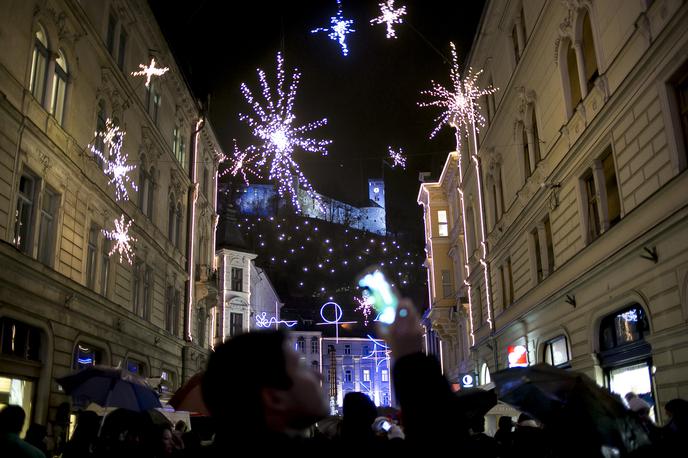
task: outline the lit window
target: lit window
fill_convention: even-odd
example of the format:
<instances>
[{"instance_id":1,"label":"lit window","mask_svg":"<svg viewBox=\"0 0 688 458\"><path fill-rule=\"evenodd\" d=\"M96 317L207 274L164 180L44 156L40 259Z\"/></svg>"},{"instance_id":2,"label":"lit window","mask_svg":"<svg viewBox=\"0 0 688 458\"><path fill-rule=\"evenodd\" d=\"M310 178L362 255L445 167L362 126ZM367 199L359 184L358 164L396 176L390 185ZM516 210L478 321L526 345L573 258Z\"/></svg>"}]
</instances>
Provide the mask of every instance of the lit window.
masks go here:
<instances>
[{"instance_id":1,"label":"lit window","mask_svg":"<svg viewBox=\"0 0 688 458\"><path fill-rule=\"evenodd\" d=\"M60 125L62 125L63 120L68 74L68 69L66 60L62 51L60 50L55 61L55 71L53 78L50 112L53 115Z\"/></svg>"},{"instance_id":2,"label":"lit window","mask_svg":"<svg viewBox=\"0 0 688 458\"><path fill-rule=\"evenodd\" d=\"M49 54L47 37L43 28L39 23L38 28L35 34L30 81L30 91L38 102L43 105L45 97L45 90L47 82L47 78Z\"/></svg>"},{"instance_id":3,"label":"lit window","mask_svg":"<svg viewBox=\"0 0 688 458\"><path fill-rule=\"evenodd\" d=\"M87 287L91 289L95 289L96 273L96 266L97 246L98 236L100 229L97 225L92 225L89 231L87 250L86 282Z\"/></svg>"},{"instance_id":4,"label":"lit window","mask_svg":"<svg viewBox=\"0 0 688 458\"><path fill-rule=\"evenodd\" d=\"M370 370L368 369L364 369L363 372L363 381L366 382L370 382Z\"/></svg>"},{"instance_id":5,"label":"lit window","mask_svg":"<svg viewBox=\"0 0 688 458\"><path fill-rule=\"evenodd\" d=\"M348 370L345 370L345 376L344 381L347 382L351 382L352 380L352 372L350 369L346 369Z\"/></svg>"},{"instance_id":6,"label":"lit window","mask_svg":"<svg viewBox=\"0 0 688 458\"><path fill-rule=\"evenodd\" d=\"M348 344L344 346L344 354L347 355L351 355L351 345L348 345Z\"/></svg>"},{"instance_id":7,"label":"lit window","mask_svg":"<svg viewBox=\"0 0 688 458\"><path fill-rule=\"evenodd\" d=\"M438 232L439 236L448 236L448 229L447 210L440 210L437 212L438 228Z\"/></svg>"},{"instance_id":8,"label":"lit window","mask_svg":"<svg viewBox=\"0 0 688 458\"><path fill-rule=\"evenodd\" d=\"M381 381L384 382L388 382L389 380L389 378L388 371L385 369L384 368L381 372Z\"/></svg>"},{"instance_id":9,"label":"lit window","mask_svg":"<svg viewBox=\"0 0 688 458\"><path fill-rule=\"evenodd\" d=\"M49 266L53 265L54 252L57 226L57 213L59 205L60 196L54 191L46 187L43 194L41 210L41 214L38 245L38 260L44 264Z\"/></svg>"},{"instance_id":10,"label":"lit window","mask_svg":"<svg viewBox=\"0 0 688 458\"><path fill-rule=\"evenodd\" d=\"M102 363L102 357L103 353L102 350L82 342L79 342L76 347L74 355L73 368L79 370Z\"/></svg>"},{"instance_id":11,"label":"lit window","mask_svg":"<svg viewBox=\"0 0 688 458\"><path fill-rule=\"evenodd\" d=\"M569 365L570 358L568 348L566 336L559 336L547 342L546 342L544 350L544 362L550 365L557 366Z\"/></svg>"},{"instance_id":12,"label":"lit window","mask_svg":"<svg viewBox=\"0 0 688 458\"><path fill-rule=\"evenodd\" d=\"M37 177L27 170L22 175L20 179L16 210L15 214L14 241L14 245L22 252L30 255L33 247L32 240L34 229L34 216L33 211L38 183Z\"/></svg>"}]
</instances>

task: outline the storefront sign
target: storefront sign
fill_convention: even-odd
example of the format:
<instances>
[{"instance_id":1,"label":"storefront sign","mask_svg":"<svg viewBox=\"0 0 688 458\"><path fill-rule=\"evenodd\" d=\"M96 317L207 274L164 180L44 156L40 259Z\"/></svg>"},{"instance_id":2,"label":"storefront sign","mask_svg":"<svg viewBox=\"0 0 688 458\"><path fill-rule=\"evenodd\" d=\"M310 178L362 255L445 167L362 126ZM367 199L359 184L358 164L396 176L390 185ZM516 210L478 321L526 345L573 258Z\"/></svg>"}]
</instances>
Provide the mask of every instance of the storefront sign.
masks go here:
<instances>
[{"instance_id":1,"label":"storefront sign","mask_svg":"<svg viewBox=\"0 0 688 458\"><path fill-rule=\"evenodd\" d=\"M478 385L478 379L476 374L472 373L464 373L459 375L459 381L462 388L470 388L474 387Z\"/></svg>"},{"instance_id":2,"label":"storefront sign","mask_svg":"<svg viewBox=\"0 0 688 458\"><path fill-rule=\"evenodd\" d=\"M527 351L525 347L521 345L514 346L508 346L508 367L527 367L528 365Z\"/></svg>"}]
</instances>

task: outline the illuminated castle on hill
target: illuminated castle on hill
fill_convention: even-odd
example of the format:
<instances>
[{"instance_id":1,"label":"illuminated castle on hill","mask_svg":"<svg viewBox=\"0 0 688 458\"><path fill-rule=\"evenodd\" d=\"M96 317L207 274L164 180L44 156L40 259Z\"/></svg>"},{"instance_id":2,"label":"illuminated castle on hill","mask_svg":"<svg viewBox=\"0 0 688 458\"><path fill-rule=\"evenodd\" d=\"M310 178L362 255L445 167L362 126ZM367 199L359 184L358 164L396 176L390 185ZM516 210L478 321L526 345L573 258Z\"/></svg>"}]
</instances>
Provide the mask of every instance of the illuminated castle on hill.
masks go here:
<instances>
[{"instance_id":1,"label":"illuminated castle on hill","mask_svg":"<svg viewBox=\"0 0 688 458\"><path fill-rule=\"evenodd\" d=\"M380 235L386 235L386 216L384 182L380 179L368 179L368 192L369 200L366 206L358 207L318 194L322 203L322 207L315 206L315 200L302 190L298 190L298 199L302 215L308 217L338 224ZM237 200L237 206L241 213L266 217L277 216L278 212L287 205L287 201L278 195L274 185L250 184L239 193Z\"/></svg>"}]
</instances>

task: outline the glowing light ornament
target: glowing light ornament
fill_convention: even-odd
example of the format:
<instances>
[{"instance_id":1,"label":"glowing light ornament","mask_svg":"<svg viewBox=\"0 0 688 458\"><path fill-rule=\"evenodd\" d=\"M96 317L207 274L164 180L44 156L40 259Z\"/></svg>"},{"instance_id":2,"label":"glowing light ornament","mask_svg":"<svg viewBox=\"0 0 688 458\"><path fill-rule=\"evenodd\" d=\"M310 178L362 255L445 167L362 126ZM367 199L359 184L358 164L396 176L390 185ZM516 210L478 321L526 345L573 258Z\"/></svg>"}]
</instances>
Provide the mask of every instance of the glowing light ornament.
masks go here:
<instances>
[{"instance_id":1,"label":"glowing light ornament","mask_svg":"<svg viewBox=\"0 0 688 458\"><path fill-rule=\"evenodd\" d=\"M122 152L123 140L126 133L108 119L107 118L105 131L101 132L96 132L96 136L103 139L103 144L107 150L108 154L100 150L94 145L89 145L92 153L97 156L103 161L104 167L103 171L109 178L109 183L115 186L115 196L117 201L128 199L127 183L135 190L139 190L128 173L136 168L136 166L127 164L128 158L127 154Z\"/></svg>"},{"instance_id":2,"label":"glowing light ornament","mask_svg":"<svg viewBox=\"0 0 688 458\"><path fill-rule=\"evenodd\" d=\"M296 325L298 321L284 320L278 320L274 317L267 318L267 312L263 312L260 314L256 315L256 326L260 328L268 328L275 324L276 328L279 324L284 324L290 328Z\"/></svg>"},{"instance_id":3,"label":"glowing light ornament","mask_svg":"<svg viewBox=\"0 0 688 458\"><path fill-rule=\"evenodd\" d=\"M319 205L323 205L320 198L301 171L299 166L293 157L294 150L299 148L307 152L327 155L327 146L331 144L331 140L317 140L303 135L326 124L326 118L297 127L292 126L294 121L293 106L300 73L296 69L286 94L284 90L284 72L282 54L277 53L277 81L276 90L277 100L273 102L273 96L263 71L259 69L258 73L265 102L264 106L255 100L250 90L245 83L241 83L241 91L255 113L255 117L239 113L239 119L246 122L252 129L253 135L260 140L262 144L249 146L246 151L260 155L260 159L256 162L257 166L266 166L269 170L268 179L276 180L279 196L289 195L295 208L300 211L297 188L303 191Z\"/></svg>"},{"instance_id":4,"label":"glowing light ornament","mask_svg":"<svg viewBox=\"0 0 688 458\"><path fill-rule=\"evenodd\" d=\"M334 41L338 41L342 49L342 54L347 57L348 53L348 48L346 44L346 35L355 32L355 29L351 28L354 21L350 19L345 19L342 14L341 1L337 0L338 13L330 18L330 28L317 28L312 30L311 33L313 34L321 32L329 32L328 37Z\"/></svg>"},{"instance_id":5,"label":"glowing light ornament","mask_svg":"<svg viewBox=\"0 0 688 458\"><path fill-rule=\"evenodd\" d=\"M130 266L132 263L133 250L131 243L136 241L135 237L130 236L128 232L133 220L129 220L129 222L125 223L125 216L123 213L120 218L114 221L115 226L115 230L113 231L102 230L104 237L115 242L107 256L111 256L116 252L118 252L120 257L120 264L123 258L125 256Z\"/></svg>"},{"instance_id":6,"label":"glowing light ornament","mask_svg":"<svg viewBox=\"0 0 688 458\"><path fill-rule=\"evenodd\" d=\"M254 149L244 150L239 149L235 138L233 139L234 145L234 150L232 154L231 164L218 175L222 177L229 173L232 176L241 175L245 184L249 185L248 175L251 175L256 178L260 177L259 173L252 167L257 161L258 155Z\"/></svg>"},{"instance_id":7,"label":"glowing light ornament","mask_svg":"<svg viewBox=\"0 0 688 458\"><path fill-rule=\"evenodd\" d=\"M389 153L389 157L392 161L392 167L399 167L405 170L406 166L406 158L403 153L403 149L401 148L396 152L390 145L388 148Z\"/></svg>"},{"instance_id":8,"label":"glowing light ornament","mask_svg":"<svg viewBox=\"0 0 688 458\"><path fill-rule=\"evenodd\" d=\"M394 0L388 0L384 3L379 3L381 14L379 17L375 18L370 21L371 25L376 25L386 23L387 33L386 38L396 38L396 33L393 24L402 24L403 22L402 16L406 15L406 7L404 6L397 9L394 8Z\"/></svg>"},{"instance_id":9,"label":"glowing light ornament","mask_svg":"<svg viewBox=\"0 0 688 458\"><path fill-rule=\"evenodd\" d=\"M364 291L361 297L354 297L354 301L360 304L353 311L359 311L363 314L364 318L364 325L367 326L369 321L369 317L370 317L374 310L373 306L374 304L372 299L368 293ZM379 313L373 321L379 321Z\"/></svg>"},{"instance_id":10,"label":"glowing light ornament","mask_svg":"<svg viewBox=\"0 0 688 458\"><path fill-rule=\"evenodd\" d=\"M145 85L148 89L152 76L161 76L165 74L169 69L168 67L156 67L155 58L151 58L151 63L147 66L143 64L139 64L139 68L142 68L139 71L131 72L131 76L146 76L146 80Z\"/></svg>"},{"instance_id":11,"label":"glowing light ornament","mask_svg":"<svg viewBox=\"0 0 688 458\"><path fill-rule=\"evenodd\" d=\"M427 102L419 102L420 107L438 107L445 110L434 120L438 123L430 135L432 139L444 125L448 125L456 129L457 149L460 145L460 131L467 132L471 129L472 125L485 126L485 119L480 112L476 101L482 96L492 94L498 90L491 86L481 90L476 83L477 79L482 72L481 70L474 74L470 67L467 75L462 81L460 73L455 45L451 42L452 66L450 73L452 88L448 89L431 80L432 89L420 93L435 100Z\"/></svg>"},{"instance_id":12,"label":"glowing light ornament","mask_svg":"<svg viewBox=\"0 0 688 458\"><path fill-rule=\"evenodd\" d=\"M324 303L320 310L320 314L324 322L316 323L316 325L334 325L336 332L336 341L338 344L339 332L339 326L343 324L350 324L357 323L356 321L352 321L342 322L341 320L343 313L341 306L334 302L331 301ZM324 311L327 306L331 306L334 310L334 320L331 320L324 316Z\"/></svg>"}]
</instances>

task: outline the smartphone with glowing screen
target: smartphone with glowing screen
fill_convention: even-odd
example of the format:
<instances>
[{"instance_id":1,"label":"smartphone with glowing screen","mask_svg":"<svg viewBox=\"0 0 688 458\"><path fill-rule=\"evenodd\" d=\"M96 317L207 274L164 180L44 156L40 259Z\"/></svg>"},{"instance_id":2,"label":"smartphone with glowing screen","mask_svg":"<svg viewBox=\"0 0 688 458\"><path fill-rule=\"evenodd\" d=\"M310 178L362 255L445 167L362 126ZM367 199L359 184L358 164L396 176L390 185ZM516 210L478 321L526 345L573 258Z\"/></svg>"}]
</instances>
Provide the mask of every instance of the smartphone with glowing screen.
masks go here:
<instances>
[{"instance_id":1,"label":"smartphone with glowing screen","mask_svg":"<svg viewBox=\"0 0 688 458\"><path fill-rule=\"evenodd\" d=\"M369 299L378 314L377 320L385 324L390 324L394 322L399 301L399 297L394 288L388 281L383 273L379 268L373 267L361 275L358 281L358 286L368 293Z\"/></svg>"}]
</instances>

